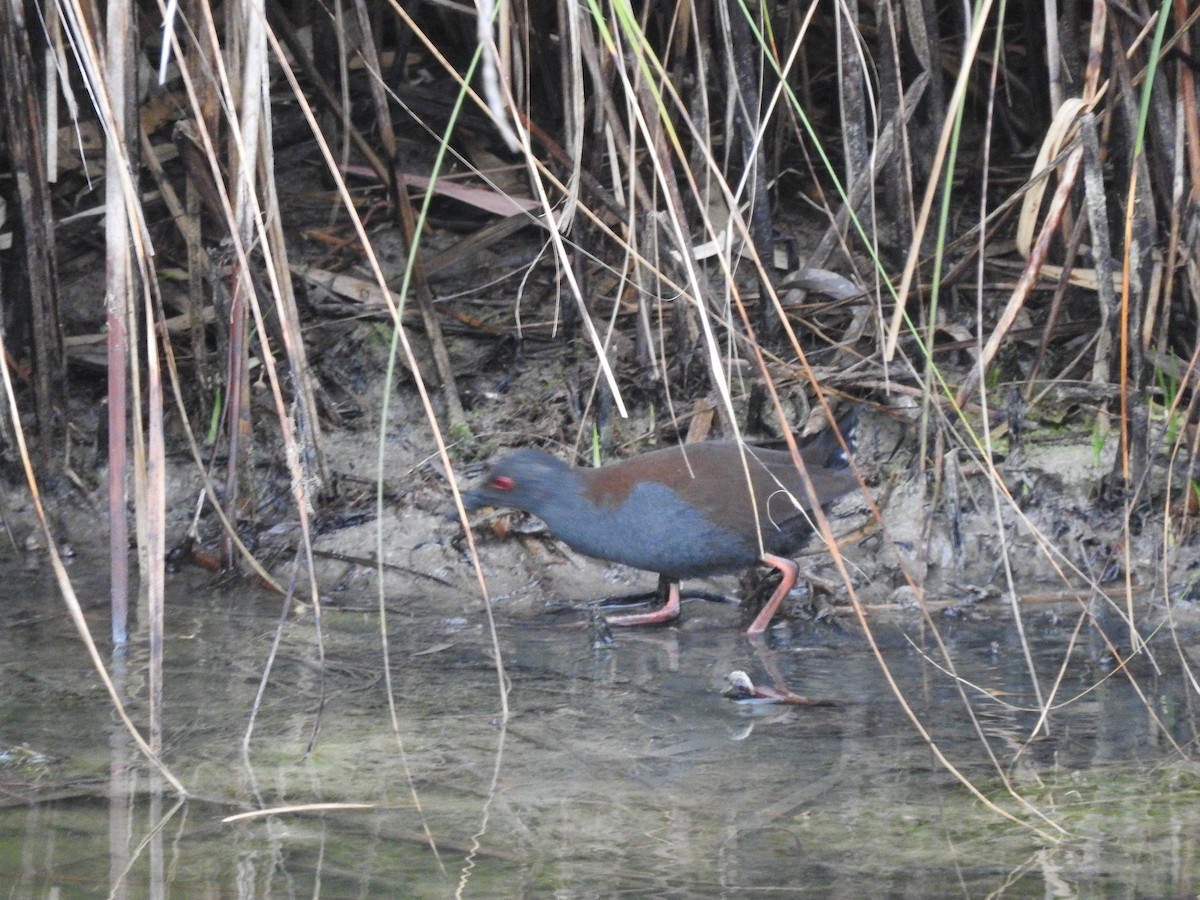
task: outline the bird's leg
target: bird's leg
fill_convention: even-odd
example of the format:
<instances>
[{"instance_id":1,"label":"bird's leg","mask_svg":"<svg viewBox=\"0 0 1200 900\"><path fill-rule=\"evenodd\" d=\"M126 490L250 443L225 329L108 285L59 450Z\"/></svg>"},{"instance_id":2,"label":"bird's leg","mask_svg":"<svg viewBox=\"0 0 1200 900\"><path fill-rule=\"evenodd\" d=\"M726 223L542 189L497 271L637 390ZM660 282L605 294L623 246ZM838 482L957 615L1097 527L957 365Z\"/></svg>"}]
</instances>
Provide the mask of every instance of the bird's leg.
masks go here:
<instances>
[{"instance_id":1,"label":"bird's leg","mask_svg":"<svg viewBox=\"0 0 1200 900\"><path fill-rule=\"evenodd\" d=\"M680 616L680 601L679 582L670 580L664 575L660 575L659 588L660 595L666 587L666 601L663 606L651 612L616 616L609 616L605 619L610 626L630 626L661 623L672 621Z\"/></svg>"},{"instance_id":2,"label":"bird's leg","mask_svg":"<svg viewBox=\"0 0 1200 900\"><path fill-rule=\"evenodd\" d=\"M782 576L780 584L747 630L747 635L759 635L766 630L783 600L795 584L798 576L798 567L795 562L789 559L765 553L762 558L762 562L779 570Z\"/></svg>"}]
</instances>

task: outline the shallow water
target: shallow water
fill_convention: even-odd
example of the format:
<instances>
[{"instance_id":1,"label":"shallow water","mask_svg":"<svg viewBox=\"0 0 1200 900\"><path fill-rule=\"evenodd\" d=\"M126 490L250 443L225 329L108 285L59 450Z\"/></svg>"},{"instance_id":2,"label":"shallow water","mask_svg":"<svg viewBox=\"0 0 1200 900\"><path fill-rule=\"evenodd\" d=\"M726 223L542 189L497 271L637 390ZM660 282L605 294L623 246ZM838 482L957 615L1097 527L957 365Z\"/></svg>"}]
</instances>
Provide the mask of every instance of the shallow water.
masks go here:
<instances>
[{"instance_id":1,"label":"shallow water","mask_svg":"<svg viewBox=\"0 0 1200 900\"><path fill-rule=\"evenodd\" d=\"M163 760L194 796L182 805L154 776L120 729L50 584L40 573L21 570L6 579L15 597L1 611L0 660L7 689L0 698L0 880L7 896L344 897L491 897L916 896L1167 896L1196 893L1200 779L1192 761L1195 708L1168 632L1155 638L1161 674L1141 663L1130 677L1113 674L1094 632L1085 627L1068 654L1079 613L1069 607L1030 610L1026 620L1044 690L1067 659L1057 704L1048 735L1029 740L1037 721L1026 665L1005 608L980 606L967 619L936 619L960 676L980 688L963 688L925 657L941 658L915 613L875 630L891 674L940 753L988 799L1025 824L1005 820L952 775L901 708L855 622L787 623L758 648L737 630L738 610L716 604L688 603L681 627L618 633L616 646L600 649L572 615L530 617L496 604L512 716L501 725L496 670L482 612L452 617L424 602L399 603L389 611L390 649L401 742L391 734L376 614L326 610L324 666L320 666L310 610L289 615L245 753L241 750L279 614L280 599L252 589L218 592L193 573L173 576L168 601ZM721 696L726 674L738 668L836 707L743 706ZM121 675L135 721L144 727L146 686L143 645L136 642ZM226 824L236 812L308 803L362 803L371 808L289 812ZM103 635L106 622L97 591L93 631Z\"/></svg>"}]
</instances>

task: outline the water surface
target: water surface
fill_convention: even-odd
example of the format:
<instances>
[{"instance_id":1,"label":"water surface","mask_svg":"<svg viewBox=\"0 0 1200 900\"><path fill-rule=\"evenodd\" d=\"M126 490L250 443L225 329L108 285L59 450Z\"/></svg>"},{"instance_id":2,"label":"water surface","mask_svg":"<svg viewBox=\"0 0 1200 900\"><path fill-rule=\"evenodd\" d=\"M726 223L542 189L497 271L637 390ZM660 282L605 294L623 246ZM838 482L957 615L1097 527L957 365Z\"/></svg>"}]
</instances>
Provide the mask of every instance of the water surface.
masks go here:
<instances>
[{"instance_id":1,"label":"water surface","mask_svg":"<svg viewBox=\"0 0 1200 900\"><path fill-rule=\"evenodd\" d=\"M7 577L15 598L0 611L1 748L0 877L6 896L343 897L494 897L915 896L1173 896L1195 893L1200 809L1194 752L1194 698L1167 630L1155 638L1160 673L1143 663L1129 676L1115 673L1093 628L1075 634L1078 612L1069 606L1028 610L1027 625L1044 691L1063 672L1047 734L1038 736L1029 674L1006 607L974 607L969 617L936 619L964 687L929 659L941 656L916 612L880 623L876 634L893 677L937 752L904 712L854 621L788 622L758 648L737 630L738 610L716 604L688 603L682 627L620 632L615 646L600 648L573 616L530 616L496 605L512 715L502 723L493 653L483 614L397 601L387 618L400 740L391 731L377 614L326 609L324 667L320 663L310 609L289 614L245 752L243 747L280 612L280 598L248 587L218 591L193 572L173 576L168 602L163 759L192 795L181 803L131 748L45 575L21 568ZM735 669L836 706L746 706L722 697L726 674ZM136 722L146 727L144 640L116 668ZM313 803L357 803L368 807L287 812L231 823L222 820L240 812ZM95 634L107 631L99 599L91 613ZM1006 820L963 784L962 779L1018 821Z\"/></svg>"}]
</instances>

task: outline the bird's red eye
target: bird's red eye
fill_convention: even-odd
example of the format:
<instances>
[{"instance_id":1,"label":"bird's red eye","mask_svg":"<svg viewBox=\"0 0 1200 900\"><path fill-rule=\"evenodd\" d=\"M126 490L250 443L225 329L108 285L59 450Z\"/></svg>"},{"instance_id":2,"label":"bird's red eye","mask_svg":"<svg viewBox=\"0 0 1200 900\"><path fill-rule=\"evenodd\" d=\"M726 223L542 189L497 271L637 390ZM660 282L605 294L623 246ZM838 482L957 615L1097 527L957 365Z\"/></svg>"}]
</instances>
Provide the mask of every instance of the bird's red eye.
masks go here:
<instances>
[{"instance_id":1,"label":"bird's red eye","mask_svg":"<svg viewBox=\"0 0 1200 900\"><path fill-rule=\"evenodd\" d=\"M494 489L500 491L510 491L515 485L514 481L510 476L497 475L492 480L490 486Z\"/></svg>"}]
</instances>

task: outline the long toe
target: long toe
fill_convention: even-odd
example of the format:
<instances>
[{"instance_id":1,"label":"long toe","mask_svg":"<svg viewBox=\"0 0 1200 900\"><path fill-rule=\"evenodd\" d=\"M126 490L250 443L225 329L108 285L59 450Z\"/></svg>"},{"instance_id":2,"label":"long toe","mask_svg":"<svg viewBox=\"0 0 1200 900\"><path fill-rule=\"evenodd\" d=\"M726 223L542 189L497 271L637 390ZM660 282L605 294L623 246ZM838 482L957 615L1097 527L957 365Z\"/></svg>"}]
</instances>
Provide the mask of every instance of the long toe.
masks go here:
<instances>
[{"instance_id":1,"label":"long toe","mask_svg":"<svg viewBox=\"0 0 1200 900\"><path fill-rule=\"evenodd\" d=\"M667 602L660 608L647 613L605 617L608 625L621 627L664 623L673 621L679 617L681 608L679 588L678 582L672 582L668 593Z\"/></svg>"}]
</instances>

